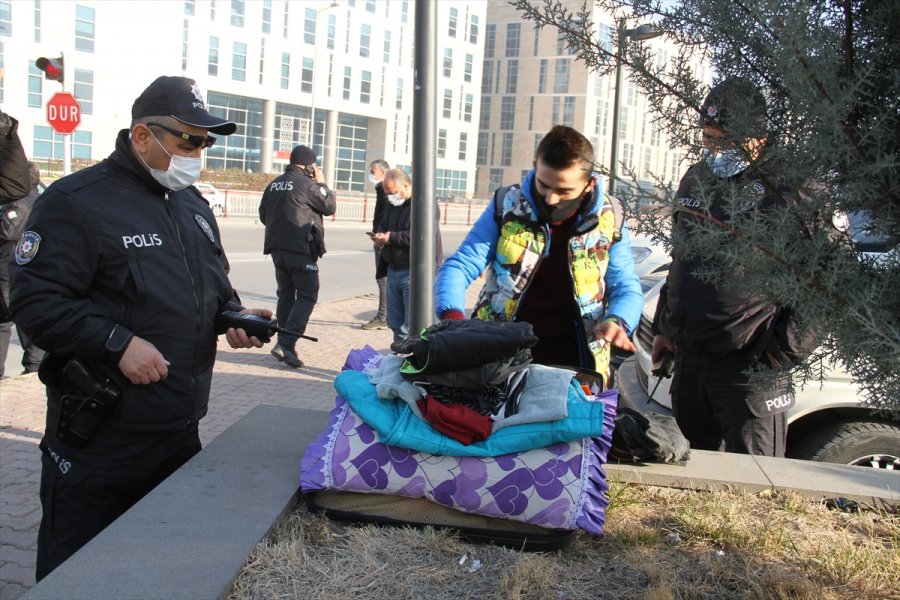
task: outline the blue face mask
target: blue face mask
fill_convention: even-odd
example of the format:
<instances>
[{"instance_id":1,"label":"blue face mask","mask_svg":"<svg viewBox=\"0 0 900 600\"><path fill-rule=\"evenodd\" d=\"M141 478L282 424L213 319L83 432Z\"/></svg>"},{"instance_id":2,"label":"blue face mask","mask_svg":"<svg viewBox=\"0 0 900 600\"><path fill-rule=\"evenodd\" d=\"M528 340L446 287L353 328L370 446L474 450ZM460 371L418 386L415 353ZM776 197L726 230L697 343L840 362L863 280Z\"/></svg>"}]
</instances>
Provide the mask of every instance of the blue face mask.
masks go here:
<instances>
[{"instance_id":1,"label":"blue face mask","mask_svg":"<svg viewBox=\"0 0 900 600\"><path fill-rule=\"evenodd\" d=\"M722 178L732 177L744 171L750 164L742 151L736 148L731 148L719 150L713 150L706 148L703 150L704 160L715 175Z\"/></svg>"}]
</instances>

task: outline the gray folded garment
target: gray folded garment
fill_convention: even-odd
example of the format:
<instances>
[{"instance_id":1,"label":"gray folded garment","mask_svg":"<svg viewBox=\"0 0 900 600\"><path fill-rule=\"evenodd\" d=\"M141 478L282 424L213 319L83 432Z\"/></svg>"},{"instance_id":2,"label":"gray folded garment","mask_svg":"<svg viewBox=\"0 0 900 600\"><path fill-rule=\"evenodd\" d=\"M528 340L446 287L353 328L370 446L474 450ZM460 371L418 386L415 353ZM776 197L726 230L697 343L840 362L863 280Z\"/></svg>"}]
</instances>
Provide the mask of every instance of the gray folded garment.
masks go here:
<instances>
[{"instance_id":1,"label":"gray folded garment","mask_svg":"<svg viewBox=\"0 0 900 600\"><path fill-rule=\"evenodd\" d=\"M417 417L425 419L417 405L417 401L426 395L425 389L412 383L403 377L399 369L405 358L393 355L388 355L383 358L379 366L374 369L368 376L370 382L376 386L376 394L383 399L398 399L406 402Z\"/></svg>"},{"instance_id":2,"label":"gray folded garment","mask_svg":"<svg viewBox=\"0 0 900 600\"><path fill-rule=\"evenodd\" d=\"M525 371L511 375L507 389L507 402L491 417L493 421L492 432L511 425L560 420L567 416L568 390L574 371L532 363ZM519 385L524 381L524 386Z\"/></svg>"},{"instance_id":3,"label":"gray folded garment","mask_svg":"<svg viewBox=\"0 0 900 600\"><path fill-rule=\"evenodd\" d=\"M500 360L461 370L436 373L402 373L408 380L469 390L479 390L505 385L510 375L527 367L532 361L531 349L526 348L520 350L514 355Z\"/></svg>"}]
</instances>

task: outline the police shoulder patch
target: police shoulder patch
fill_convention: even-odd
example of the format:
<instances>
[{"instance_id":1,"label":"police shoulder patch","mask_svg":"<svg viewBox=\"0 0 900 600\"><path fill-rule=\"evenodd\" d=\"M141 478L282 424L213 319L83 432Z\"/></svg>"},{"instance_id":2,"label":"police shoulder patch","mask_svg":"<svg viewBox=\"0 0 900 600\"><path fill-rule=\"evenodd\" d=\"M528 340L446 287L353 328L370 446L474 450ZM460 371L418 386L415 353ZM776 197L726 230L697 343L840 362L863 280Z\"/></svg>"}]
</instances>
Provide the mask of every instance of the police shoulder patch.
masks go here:
<instances>
[{"instance_id":1,"label":"police shoulder patch","mask_svg":"<svg viewBox=\"0 0 900 600\"><path fill-rule=\"evenodd\" d=\"M199 214L195 214L194 218L199 227L210 241L211 243L216 244L216 238L212 228L209 224L204 217Z\"/></svg>"},{"instance_id":2,"label":"police shoulder patch","mask_svg":"<svg viewBox=\"0 0 900 600\"><path fill-rule=\"evenodd\" d=\"M24 265L30 262L36 256L42 238L39 234L33 231L25 231L18 243L16 247L15 258L17 264Z\"/></svg>"}]
</instances>

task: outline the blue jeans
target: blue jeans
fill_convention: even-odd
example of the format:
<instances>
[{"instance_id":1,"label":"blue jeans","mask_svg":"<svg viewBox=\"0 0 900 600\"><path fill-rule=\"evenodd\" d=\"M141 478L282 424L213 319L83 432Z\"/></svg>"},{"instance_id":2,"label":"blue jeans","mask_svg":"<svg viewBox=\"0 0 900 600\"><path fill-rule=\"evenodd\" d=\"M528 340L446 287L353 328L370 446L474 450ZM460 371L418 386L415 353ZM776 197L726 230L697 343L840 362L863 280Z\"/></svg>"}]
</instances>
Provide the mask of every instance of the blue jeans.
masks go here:
<instances>
[{"instance_id":1,"label":"blue jeans","mask_svg":"<svg viewBox=\"0 0 900 600\"><path fill-rule=\"evenodd\" d=\"M393 341L397 342L406 338L408 332L409 286L410 274L409 270L399 270L389 267L387 277L387 313L388 324L394 335Z\"/></svg>"}]
</instances>

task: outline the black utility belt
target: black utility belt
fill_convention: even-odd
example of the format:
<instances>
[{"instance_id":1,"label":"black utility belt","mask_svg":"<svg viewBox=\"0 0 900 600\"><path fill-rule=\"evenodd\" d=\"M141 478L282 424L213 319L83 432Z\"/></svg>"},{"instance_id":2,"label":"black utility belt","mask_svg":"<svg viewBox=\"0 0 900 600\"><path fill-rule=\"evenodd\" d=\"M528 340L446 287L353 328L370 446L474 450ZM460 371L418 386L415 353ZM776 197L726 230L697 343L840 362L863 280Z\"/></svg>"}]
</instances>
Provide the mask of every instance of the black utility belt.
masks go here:
<instances>
[{"instance_id":1,"label":"black utility belt","mask_svg":"<svg viewBox=\"0 0 900 600\"><path fill-rule=\"evenodd\" d=\"M120 400L121 392L110 379L97 377L79 358L72 358L64 366L58 379L58 385L62 392L56 430L57 439L74 448L82 448L89 443L97 429L113 412Z\"/></svg>"}]
</instances>

